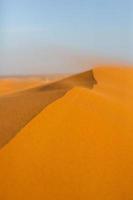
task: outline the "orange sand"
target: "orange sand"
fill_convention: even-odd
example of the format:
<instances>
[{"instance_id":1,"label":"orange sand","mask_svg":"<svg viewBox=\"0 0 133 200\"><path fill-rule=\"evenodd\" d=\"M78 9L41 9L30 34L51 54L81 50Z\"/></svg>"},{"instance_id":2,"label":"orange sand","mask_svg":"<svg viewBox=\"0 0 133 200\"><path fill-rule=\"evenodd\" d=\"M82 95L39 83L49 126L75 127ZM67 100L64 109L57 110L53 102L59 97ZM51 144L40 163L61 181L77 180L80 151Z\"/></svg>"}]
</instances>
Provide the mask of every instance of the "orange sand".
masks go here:
<instances>
[{"instance_id":1,"label":"orange sand","mask_svg":"<svg viewBox=\"0 0 133 200\"><path fill-rule=\"evenodd\" d=\"M23 90L32 88L42 85L48 84L61 79L66 76L64 75L50 75L52 76L48 75L50 76L46 75L48 76L41 76L43 77L39 76L35 77L34 76L24 77L17 77L1 78L0 81L0 95L4 95L11 94L15 92L23 91Z\"/></svg>"},{"instance_id":2,"label":"orange sand","mask_svg":"<svg viewBox=\"0 0 133 200\"><path fill-rule=\"evenodd\" d=\"M49 104L60 98L71 89L76 86L91 88L93 88L94 84L96 84L96 82L94 78L92 70L83 73L77 74L61 79L62 78L58 76L54 76L48 81L54 81L58 77L58 81L50 83L51 84L43 84L40 86L35 87L31 89L26 90L12 94L0 97L0 148L4 146L6 144L29 122Z\"/></svg>"},{"instance_id":3,"label":"orange sand","mask_svg":"<svg viewBox=\"0 0 133 200\"><path fill-rule=\"evenodd\" d=\"M43 83L41 79L37 78L19 78L21 79L17 78L8 78L4 79L0 79L0 95L3 95L12 93L20 91L26 89L34 87L41 84L42 83Z\"/></svg>"},{"instance_id":4,"label":"orange sand","mask_svg":"<svg viewBox=\"0 0 133 200\"><path fill-rule=\"evenodd\" d=\"M96 68L92 71L94 71L94 75L96 79L97 81L98 79L98 83L95 88L96 91L109 96L109 98L111 97L116 99L120 102L119 103L129 104L130 99L132 102L133 98L133 68L124 68L116 67L118 68L113 67L109 68L105 67L102 68Z\"/></svg>"},{"instance_id":5,"label":"orange sand","mask_svg":"<svg viewBox=\"0 0 133 200\"><path fill-rule=\"evenodd\" d=\"M21 199L30 200L56 200L90 200L133 200L133 134L133 104L130 98L127 106L127 99L121 99L124 86L124 90L132 99L132 80L123 83L124 74L122 75L123 71L116 69L95 69L94 73L99 85L92 90L81 88L74 88L63 97L50 105L35 118L7 145L0 151L0 199L5 200L23 200ZM130 69L126 69L124 73L128 78L133 78L131 74ZM104 86L105 82L110 84ZM104 76L109 74L108 78ZM120 91L118 94L116 90Z\"/></svg>"}]
</instances>

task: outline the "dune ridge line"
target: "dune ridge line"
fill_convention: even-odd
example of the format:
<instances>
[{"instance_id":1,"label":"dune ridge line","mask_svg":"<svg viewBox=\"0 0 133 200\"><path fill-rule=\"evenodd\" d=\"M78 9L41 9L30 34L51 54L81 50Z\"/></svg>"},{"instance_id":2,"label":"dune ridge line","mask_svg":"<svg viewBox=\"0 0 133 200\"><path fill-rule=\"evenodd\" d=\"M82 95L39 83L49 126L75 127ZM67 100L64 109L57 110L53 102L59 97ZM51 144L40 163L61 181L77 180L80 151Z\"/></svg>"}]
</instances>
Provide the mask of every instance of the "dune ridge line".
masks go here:
<instances>
[{"instance_id":1,"label":"dune ridge line","mask_svg":"<svg viewBox=\"0 0 133 200\"><path fill-rule=\"evenodd\" d=\"M89 70L89 71L70 76L54 83L53 83L46 85L39 86L28 90L15 93L9 96L0 97L0 148L1 148L11 140L26 124L38 114L48 105L54 101L61 97L68 91L73 88L73 87L78 86L86 87L92 89L95 84L97 83L95 79L93 74L93 70Z\"/></svg>"}]
</instances>

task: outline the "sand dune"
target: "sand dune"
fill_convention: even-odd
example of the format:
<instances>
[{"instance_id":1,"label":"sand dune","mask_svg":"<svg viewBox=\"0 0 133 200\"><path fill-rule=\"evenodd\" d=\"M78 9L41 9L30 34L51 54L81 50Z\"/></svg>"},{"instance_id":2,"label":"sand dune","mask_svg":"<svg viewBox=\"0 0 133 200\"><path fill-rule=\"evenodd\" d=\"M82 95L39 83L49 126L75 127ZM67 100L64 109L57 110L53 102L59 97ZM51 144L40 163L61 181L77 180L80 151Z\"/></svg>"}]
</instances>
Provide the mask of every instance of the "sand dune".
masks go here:
<instances>
[{"instance_id":1,"label":"sand dune","mask_svg":"<svg viewBox=\"0 0 133 200\"><path fill-rule=\"evenodd\" d=\"M11 95L5 96L0 97L0 147L1 147L8 142L11 138L15 136L18 131L22 128L35 116L49 104L61 97L69 90L75 86L81 86L85 87L92 88L93 86L96 82L93 76L93 75L92 71L88 71L77 75L72 76L48 85L42 85L29 90L26 90L22 92L15 93Z\"/></svg>"},{"instance_id":2,"label":"sand dune","mask_svg":"<svg viewBox=\"0 0 133 200\"><path fill-rule=\"evenodd\" d=\"M2 140L7 142L9 139L8 135L5 137L6 132L12 130L13 135L19 128L24 126L24 122L27 123L33 116L38 115L33 119L6 145L0 150L0 199L5 200L15 199L37 200L35 199L60 200L89 200L129 200L133 198L133 192L132 188L133 182L133 95L133 71L130 67L125 69L119 68L96 68L93 71L74 76L50 85L38 87L37 88L15 94L7 98L0 98L2 114L7 107L7 113L0 115L1 119L10 119L10 123L3 120L0 129L4 131L4 136ZM51 104L44 109L43 109L47 104ZM37 115L42 109L44 110ZM93 87L92 90L87 89Z\"/></svg>"},{"instance_id":3,"label":"sand dune","mask_svg":"<svg viewBox=\"0 0 133 200\"><path fill-rule=\"evenodd\" d=\"M133 179L133 158L132 154L133 150L133 112L124 108L123 104L119 104L117 101L113 101L94 90L90 90L83 88L74 88L63 97L50 105L35 118L7 145L0 151L0 171L1 175L0 182L0 198L5 200L16 199L44 200L42 199L52 200L56 199L61 200L75 200L80 199L89 200L126 200L132 199L133 195L132 187Z\"/></svg>"},{"instance_id":4,"label":"sand dune","mask_svg":"<svg viewBox=\"0 0 133 200\"><path fill-rule=\"evenodd\" d=\"M101 68L96 68L93 70L96 80L98 80L98 84L95 86L95 90L100 93L105 94L109 96L109 98L112 98L118 101L120 102L118 103L123 103L126 105L130 105L129 102L129 101L133 101L133 68L119 67L109 67L111 68L103 67L99 67Z\"/></svg>"},{"instance_id":5,"label":"sand dune","mask_svg":"<svg viewBox=\"0 0 133 200\"><path fill-rule=\"evenodd\" d=\"M2 78L4 79L0 79L0 95L5 95L20 91L26 89L34 87L38 85L42 84L43 81L41 79L35 78Z\"/></svg>"},{"instance_id":6,"label":"sand dune","mask_svg":"<svg viewBox=\"0 0 133 200\"><path fill-rule=\"evenodd\" d=\"M9 95L16 92L22 91L27 89L34 88L38 86L43 85L54 82L55 81L59 80L65 76L66 75L47 75L45 76L30 76L10 77L6 77L0 78L0 96L7 95Z\"/></svg>"}]
</instances>

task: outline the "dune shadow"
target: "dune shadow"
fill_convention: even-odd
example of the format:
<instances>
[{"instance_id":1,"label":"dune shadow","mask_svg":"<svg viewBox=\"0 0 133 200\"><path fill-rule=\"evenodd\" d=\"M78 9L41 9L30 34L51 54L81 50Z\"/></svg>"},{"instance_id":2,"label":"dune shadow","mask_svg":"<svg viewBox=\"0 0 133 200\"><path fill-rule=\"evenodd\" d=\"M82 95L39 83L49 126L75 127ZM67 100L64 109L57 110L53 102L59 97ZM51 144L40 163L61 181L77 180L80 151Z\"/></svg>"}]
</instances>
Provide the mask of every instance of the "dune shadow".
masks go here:
<instances>
[{"instance_id":1,"label":"dune shadow","mask_svg":"<svg viewBox=\"0 0 133 200\"><path fill-rule=\"evenodd\" d=\"M93 72L92 70L86 72L75 75L69 77L51 84L43 86L39 86L35 88L13 94L9 96L1 97L0 100L0 148L1 148L11 140L22 128L48 105L50 104L59 98L61 98L68 91L74 87L86 87L92 89L95 84L97 84L97 83L94 77Z\"/></svg>"}]
</instances>

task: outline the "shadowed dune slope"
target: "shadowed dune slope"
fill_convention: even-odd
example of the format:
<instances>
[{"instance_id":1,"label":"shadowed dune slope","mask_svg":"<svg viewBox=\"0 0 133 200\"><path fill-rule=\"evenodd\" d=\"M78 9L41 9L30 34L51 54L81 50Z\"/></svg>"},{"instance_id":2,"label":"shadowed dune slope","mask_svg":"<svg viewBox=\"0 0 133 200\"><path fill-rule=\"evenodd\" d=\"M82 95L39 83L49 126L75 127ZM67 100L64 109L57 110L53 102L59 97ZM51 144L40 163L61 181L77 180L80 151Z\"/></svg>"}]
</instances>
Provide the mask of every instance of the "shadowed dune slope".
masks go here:
<instances>
[{"instance_id":1,"label":"shadowed dune slope","mask_svg":"<svg viewBox=\"0 0 133 200\"><path fill-rule=\"evenodd\" d=\"M74 88L63 97L59 99L47 107L27 125L24 128L13 140L0 151L0 199L7 200L13 199L26 200L45 200L43 199L52 200L82 200L128 200L132 199L133 195L132 185L133 181L133 113L131 109L125 109L124 105L103 95L96 91L85 88Z\"/></svg>"},{"instance_id":2,"label":"shadowed dune slope","mask_svg":"<svg viewBox=\"0 0 133 200\"><path fill-rule=\"evenodd\" d=\"M7 143L11 138L15 136L18 131L23 127L35 116L44 108L49 104L61 97L69 90L75 86L81 86L85 87L92 88L93 86L96 82L94 78L92 70L87 72L86 72L66 78L55 83L52 83L46 86L41 86L25 91L13 94L9 96L1 97L0 98L0 147L1 147Z\"/></svg>"}]
</instances>

